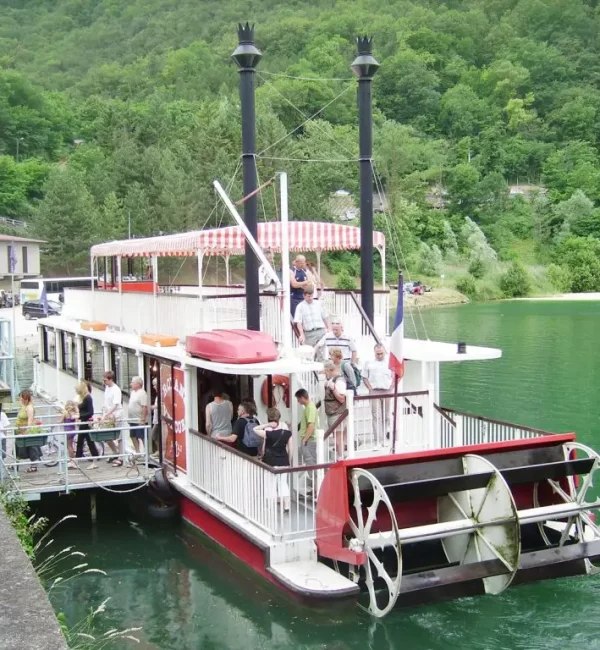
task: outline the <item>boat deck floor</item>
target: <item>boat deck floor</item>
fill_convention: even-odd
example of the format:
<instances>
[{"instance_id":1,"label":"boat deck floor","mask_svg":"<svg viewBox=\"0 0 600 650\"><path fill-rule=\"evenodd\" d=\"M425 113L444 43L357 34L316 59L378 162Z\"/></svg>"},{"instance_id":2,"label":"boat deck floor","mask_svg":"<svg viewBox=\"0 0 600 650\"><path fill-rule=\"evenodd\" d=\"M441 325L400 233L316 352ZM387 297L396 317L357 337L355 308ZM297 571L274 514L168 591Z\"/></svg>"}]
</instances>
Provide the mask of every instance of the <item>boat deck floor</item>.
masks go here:
<instances>
[{"instance_id":1,"label":"boat deck floor","mask_svg":"<svg viewBox=\"0 0 600 650\"><path fill-rule=\"evenodd\" d=\"M27 464L21 464L18 469L10 469L10 475L9 482L27 498L35 498L42 493L59 493L92 488L140 484L146 482L153 475L155 470L151 467L147 468L143 465L137 464L132 467L114 467L106 462L106 458L100 457L97 469L90 469L91 462L88 458L79 462L80 469L67 468L63 462L49 467L42 462L36 472L26 472Z\"/></svg>"}]
</instances>

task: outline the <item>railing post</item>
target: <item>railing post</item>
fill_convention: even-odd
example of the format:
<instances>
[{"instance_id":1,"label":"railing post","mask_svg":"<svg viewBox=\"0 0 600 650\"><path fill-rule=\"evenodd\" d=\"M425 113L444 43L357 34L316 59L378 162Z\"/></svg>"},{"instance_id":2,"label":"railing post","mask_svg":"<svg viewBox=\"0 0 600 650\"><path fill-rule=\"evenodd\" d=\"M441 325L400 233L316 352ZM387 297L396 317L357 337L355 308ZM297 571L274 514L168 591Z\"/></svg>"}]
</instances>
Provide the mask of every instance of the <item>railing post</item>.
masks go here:
<instances>
[{"instance_id":1,"label":"railing post","mask_svg":"<svg viewBox=\"0 0 600 650\"><path fill-rule=\"evenodd\" d=\"M324 429L318 428L315 433L316 443L316 464L324 464L328 462L326 458L325 451Z\"/></svg>"},{"instance_id":2,"label":"railing post","mask_svg":"<svg viewBox=\"0 0 600 650\"><path fill-rule=\"evenodd\" d=\"M75 346L77 358L77 371L78 381L84 380L84 368L85 362L83 346L83 340L80 334L75 334Z\"/></svg>"},{"instance_id":3,"label":"railing post","mask_svg":"<svg viewBox=\"0 0 600 650\"><path fill-rule=\"evenodd\" d=\"M346 390L346 408L348 411L348 415L346 418L347 453L347 458L355 458L355 433L354 410L354 392L351 390Z\"/></svg>"},{"instance_id":4,"label":"railing post","mask_svg":"<svg viewBox=\"0 0 600 650\"><path fill-rule=\"evenodd\" d=\"M455 415L454 418L456 423L455 430L455 435L456 437L455 442L455 446L464 446L464 436L463 417L459 415Z\"/></svg>"},{"instance_id":5,"label":"railing post","mask_svg":"<svg viewBox=\"0 0 600 650\"><path fill-rule=\"evenodd\" d=\"M436 443L436 437L434 411L434 401L435 397L434 392L434 386L430 383L428 386L428 392L426 398L426 406L424 414L424 420L427 444L427 448L431 449L439 447Z\"/></svg>"}]
</instances>

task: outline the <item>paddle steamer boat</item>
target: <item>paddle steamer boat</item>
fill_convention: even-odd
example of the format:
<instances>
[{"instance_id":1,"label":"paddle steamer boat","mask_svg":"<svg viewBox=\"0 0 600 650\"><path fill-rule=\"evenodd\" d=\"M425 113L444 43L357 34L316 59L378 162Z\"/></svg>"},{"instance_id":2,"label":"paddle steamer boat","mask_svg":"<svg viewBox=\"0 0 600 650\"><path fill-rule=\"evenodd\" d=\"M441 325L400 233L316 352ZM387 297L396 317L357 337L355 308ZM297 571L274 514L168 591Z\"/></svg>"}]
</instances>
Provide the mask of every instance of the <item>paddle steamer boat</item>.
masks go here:
<instances>
[{"instance_id":1,"label":"paddle steamer boat","mask_svg":"<svg viewBox=\"0 0 600 650\"><path fill-rule=\"evenodd\" d=\"M223 228L100 244L91 248L91 276L99 278L98 288L65 290L64 313L39 321L40 350L36 389L63 401L71 398L74 379L91 380L96 402L101 403L102 374L113 369L124 390L134 374L144 376L149 393L152 378L158 378L158 403L163 433L159 453L165 476L180 497L181 517L264 578L289 593L310 601L357 599L373 616L383 616L398 604L413 604L457 596L500 593L511 584L591 572L591 560L600 556L600 534L592 513L600 504L590 487L600 461L595 451L576 442L574 433L552 433L445 408L440 403L440 365L447 363L495 360L502 351L474 345L411 339L402 340L403 376L388 398L393 407L393 433L373 426L370 394L347 391L345 409L335 426L317 431L317 465L307 467L300 464L298 424L302 410L293 397L298 388L306 388L314 402L324 404L322 364L309 357L294 336L289 317L289 281L283 272L283 285L274 293L257 292L257 257L265 263L264 250L282 255L282 268L289 268L289 252L312 252L360 249L372 273L363 278L361 293L327 290L321 296L329 313L341 316L347 334L356 339L361 363L369 359L376 341L389 345L390 295L385 283L385 238L367 220L370 177L361 186L361 229L347 225L287 220L285 190L282 194L281 221L252 224L252 203L256 196L256 178L244 167L245 220ZM235 407L243 398L254 398L260 421L265 422L267 405L277 405L293 433L293 462L290 468L274 469L205 434L205 408L217 383L224 387ZM203 286L203 262L209 256L246 255L246 286ZM197 261L198 283L194 288L161 285L159 274L166 257ZM257 61L250 27L241 27L237 53L242 78ZM379 251L384 288L372 291L373 250ZM345 458L338 458L332 434L337 425L346 428ZM290 511L277 499L277 483L285 479L291 491ZM370 43L363 39L357 60L370 65ZM244 138L244 161L253 160L251 139ZM226 206L237 220L237 210L217 184ZM141 260L143 270L134 280L132 270Z\"/></svg>"}]
</instances>

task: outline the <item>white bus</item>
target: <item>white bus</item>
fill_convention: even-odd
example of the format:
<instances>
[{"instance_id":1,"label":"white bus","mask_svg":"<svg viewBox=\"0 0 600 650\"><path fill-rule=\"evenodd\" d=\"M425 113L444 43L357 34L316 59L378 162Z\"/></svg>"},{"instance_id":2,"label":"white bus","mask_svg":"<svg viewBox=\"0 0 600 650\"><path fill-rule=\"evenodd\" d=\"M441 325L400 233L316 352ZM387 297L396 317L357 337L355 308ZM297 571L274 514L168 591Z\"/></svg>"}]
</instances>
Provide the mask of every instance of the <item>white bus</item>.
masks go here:
<instances>
[{"instance_id":1,"label":"white bus","mask_svg":"<svg viewBox=\"0 0 600 650\"><path fill-rule=\"evenodd\" d=\"M41 299L43 287L45 286L47 299L62 302L64 298L64 288L91 288L91 277L75 277L73 278L43 278L22 280L20 284L20 300L21 304L30 300L37 300Z\"/></svg>"}]
</instances>

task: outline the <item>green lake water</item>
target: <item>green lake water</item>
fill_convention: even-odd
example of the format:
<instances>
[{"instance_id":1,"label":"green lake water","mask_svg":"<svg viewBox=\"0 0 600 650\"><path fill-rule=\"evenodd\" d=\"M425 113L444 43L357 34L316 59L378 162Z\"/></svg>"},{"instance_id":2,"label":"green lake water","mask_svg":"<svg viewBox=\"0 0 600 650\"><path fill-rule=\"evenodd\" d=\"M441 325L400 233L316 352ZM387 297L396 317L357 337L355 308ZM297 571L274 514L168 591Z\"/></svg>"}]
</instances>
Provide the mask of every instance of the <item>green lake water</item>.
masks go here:
<instances>
[{"instance_id":1,"label":"green lake water","mask_svg":"<svg viewBox=\"0 0 600 650\"><path fill-rule=\"evenodd\" d=\"M114 501L99 501L99 523L93 528L82 521L63 529L56 543L72 544L89 555L91 564L108 572L106 577L92 575L79 577L52 592L54 604L74 623L110 595L111 599L101 620L104 628L138 626L141 643L130 646L147 650L234 650L292 648L306 650L380 649L415 650L555 650L600 648L600 576L563 579L508 589L503 595L473 598L423 607L396 610L383 620L375 621L356 609L310 611L288 602L253 575L245 576L203 545L196 536L179 527L162 529L137 522L118 508ZM442 369L443 404L552 431L577 431L579 440L600 449L598 395L600 391L599 355L600 303L507 302L442 308L407 316L407 335L412 335L414 316L421 338L425 327L430 338L500 347L505 351L502 360L448 365ZM130 647L123 643L112 647Z\"/></svg>"}]
</instances>

